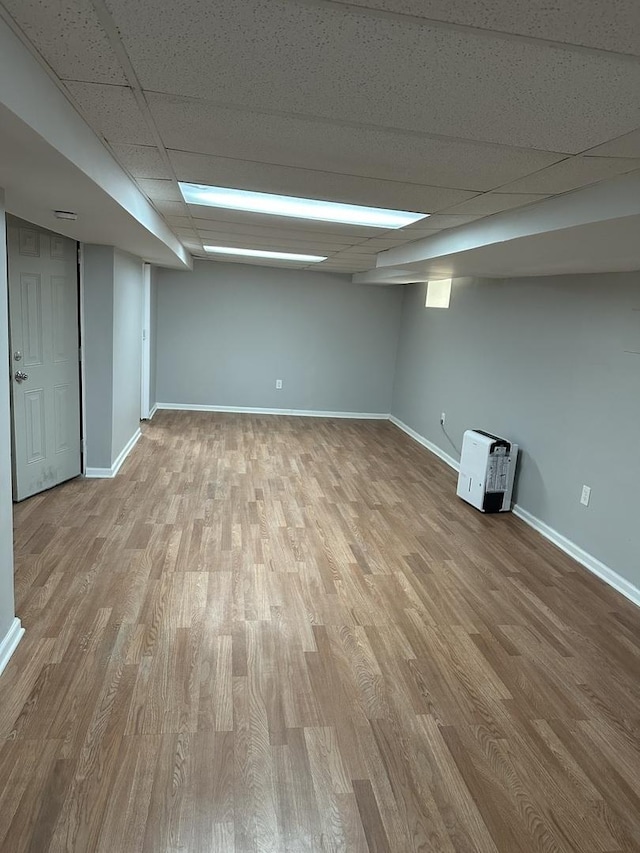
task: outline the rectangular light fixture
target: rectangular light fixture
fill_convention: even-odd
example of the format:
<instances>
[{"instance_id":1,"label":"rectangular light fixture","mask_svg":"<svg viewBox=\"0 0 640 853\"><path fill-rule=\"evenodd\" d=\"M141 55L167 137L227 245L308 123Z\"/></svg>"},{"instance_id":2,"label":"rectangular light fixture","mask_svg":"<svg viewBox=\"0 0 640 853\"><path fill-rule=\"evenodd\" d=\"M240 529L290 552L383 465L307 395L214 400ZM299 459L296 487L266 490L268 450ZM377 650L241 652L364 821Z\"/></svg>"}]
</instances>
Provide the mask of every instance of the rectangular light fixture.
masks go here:
<instances>
[{"instance_id":1,"label":"rectangular light fixture","mask_svg":"<svg viewBox=\"0 0 640 853\"><path fill-rule=\"evenodd\" d=\"M261 214L273 215L344 224L379 228L387 230L401 228L425 218L429 214L393 210L309 199L189 183L178 182L185 201L189 204L236 210Z\"/></svg>"},{"instance_id":2,"label":"rectangular light fixture","mask_svg":"<svg viewBox=\"0 0 640 853\"><path fill-rule=\"evenodd\" d=\"M207 252L214 254L228 255L270 259L311 263L321 262L327 260L327 257L307 254L302 254L272 251L205 245L204 248Z\"/></svg>"}]
</instances>

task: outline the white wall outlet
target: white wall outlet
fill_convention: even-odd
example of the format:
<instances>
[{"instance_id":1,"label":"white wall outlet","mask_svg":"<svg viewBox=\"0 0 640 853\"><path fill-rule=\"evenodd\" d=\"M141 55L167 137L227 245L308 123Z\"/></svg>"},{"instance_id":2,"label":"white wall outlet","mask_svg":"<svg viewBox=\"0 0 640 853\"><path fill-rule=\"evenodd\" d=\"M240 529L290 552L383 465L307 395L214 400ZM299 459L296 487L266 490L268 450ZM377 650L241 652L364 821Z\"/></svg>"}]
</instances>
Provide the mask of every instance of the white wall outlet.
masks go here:
<instances>
[{"instance_id":1,"label":"white wall outlet","mask_svg":"<svg viewBox=\"0 0 640 853\"><path fill-rule=\"evenodd\" d=\"M283 387L283 383L282 379L277 379L275 384L276 390L281 390Z\"/></svg>"},{"instance_id":2,"label":"white wall outlet","mask_svg":"<svg viewBox=\"0 0 640 853\"><path fill-rule=\"evenodd\" d=\"M445 412L442 412L440 418L440 425L443 426L445 425L446 420L446 416Z\"/></svg>"},{"instance_id":3,"label":"white wall outlet","mask_svg":"<svg viewBox=\"0 0 640 853\"><path fill-rule=\"evenodd\" d=\"M591 487L583 484L582 489L580 500L580 503L585 506L588 506L590 501Z\"/></svg>"}]
</instances>

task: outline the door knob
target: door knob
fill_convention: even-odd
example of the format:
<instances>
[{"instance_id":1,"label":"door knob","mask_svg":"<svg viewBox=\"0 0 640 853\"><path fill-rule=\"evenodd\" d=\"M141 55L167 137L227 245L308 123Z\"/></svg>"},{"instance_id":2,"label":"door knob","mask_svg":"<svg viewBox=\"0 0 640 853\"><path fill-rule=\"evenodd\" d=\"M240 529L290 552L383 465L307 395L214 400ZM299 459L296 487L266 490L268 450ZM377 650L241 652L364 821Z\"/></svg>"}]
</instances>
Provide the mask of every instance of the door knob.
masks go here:
<instances>
[{"instance_id":1,"label":"door knob","mask_svg":"<svg viewBox=\"0 0 640 853\"><path fill-rule=\"evenodd\" d=\"M25 380L28 380L28 374L22 371L19 370L15 372L14 377L16 381L16 382L20 383Z\"/></svg>"}]
</instances>

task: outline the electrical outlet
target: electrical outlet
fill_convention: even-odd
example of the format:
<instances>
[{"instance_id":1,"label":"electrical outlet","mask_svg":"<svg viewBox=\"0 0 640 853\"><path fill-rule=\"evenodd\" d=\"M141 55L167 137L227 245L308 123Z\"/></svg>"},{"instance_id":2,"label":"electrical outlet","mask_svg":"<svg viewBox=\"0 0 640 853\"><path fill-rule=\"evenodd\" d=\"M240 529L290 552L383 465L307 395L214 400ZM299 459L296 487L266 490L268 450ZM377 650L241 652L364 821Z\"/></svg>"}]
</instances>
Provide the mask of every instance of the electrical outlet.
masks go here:
<instances>
[{"instance_id":1,"label":"electrical outlet","mask_svg":"<svg viewBox=\"0 0 640 853\"><path fill-rule=\"evenodd\" d=\"M282 379L277 379L275 384L276 390L281 390L283 387L283 383Z\"/></svg>"},{"instance_id":2,"label":"electrical outlet","mask_svg":"<svg viewBox=\"0 0 640 853\"><path fill-rule=\"evenodd\" d=\"M590 501L591 487L583 484L582 489L580 500L580 503L585 506L588 506Z\"/></svg>"},{"instance_id":3,"label":"electrical outlet","mask_svg":"<svg viewBox=\"0 0 640 853\"><path fill-rule=\"evenodd\" d=\"M440 418L440 425L443 426L445 425L446 420L446 416L445 412L442 412Z\"/></svg>"}]
</instances>

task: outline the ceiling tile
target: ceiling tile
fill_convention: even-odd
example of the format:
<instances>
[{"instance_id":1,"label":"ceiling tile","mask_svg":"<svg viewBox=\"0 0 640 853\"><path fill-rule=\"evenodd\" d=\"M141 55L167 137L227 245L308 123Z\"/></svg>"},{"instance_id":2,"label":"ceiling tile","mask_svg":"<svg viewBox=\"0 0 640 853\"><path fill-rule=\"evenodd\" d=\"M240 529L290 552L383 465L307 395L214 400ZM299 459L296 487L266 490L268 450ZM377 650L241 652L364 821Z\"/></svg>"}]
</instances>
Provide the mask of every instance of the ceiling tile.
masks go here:
<instances>
[{"instance_id":1,"label":"ceiling tile","mask_svg":"<svg viewBox=\"0 0 640 853\"><path fill-rule=\"evenodd\" d=\"M181 200L181 195L177 185L173 180L149 179L139 178L136 182L142 191L153 201L172 201L177 202Z\"/></svg>"},{"instance_id":2,"label":"ceiling tile","mask_svg":"<svg viewBox=\"0 0 640 853\"><path fill-rule=\"evenodd\" d=\"M322 172L182 152L170 151L170 157L179 180L301 197L423 212L429 212L451 206L472 197L476 193L460 190Z\"/></svg>"},{"instance_id":3,"label":"ceiling tile","mask_svg":"<svg viewBox=\"0 0 640 853\"><path fill-rule=\"evenodd\" d=\"M314 231L311 223L306 223L309 230L259 226L213 220L193 220L199 232L204 233L215 233L228 236L239 235L261 238L271 240L283 238L292 241L309 241L313 240L338 246L349 247L362 240L361 236L338 235L321 231ZM171 224L180 227L189 227L191 220L179 217L171 217L169 220Z\"/></svg>"},{"instance_id":4,"label":"ceiling tile","mask_svg":"<svg viewBox=\"0 0 640 853\"><path fill-rule=\"evenodd\" d=\"M173 228L186 228L193 227L192 224L193 220L187 216L164 216L168 224ZM156 208L159 202L155 201L154 204Z\"/></svg>"},{"instance_id":5,"label":"ceiling tile","mask_svg":"<svg viewBox=\"0 0 640 853\"><path fill-rule=\"evenodd\" d=\"M565 0L561 3L533 2L526 0L497 0L471 3L467 0L349 0L349 4L380 10L384 10L458 24L537 38L576 44L620 52L640 54L640 17L636 0L618 0L610 4L597 0Z\"/></svg>"},{"instance_id":6,"label":"ceiling tile","mask_svg":"<svg viewBox=\"0 0 640 853\"><path fill-rule=\"evenodd\" d=\"M173 221L175 219L182 219L189 223L188 210L186 204L182 201L178 202L174 201L160 200L155 200L154 203L155 208L169 221Z\"/></svg>"},{"instance_id":7,"label":"ceiling tile","mask_svg":"<svg viewBox=\"0 0 640 853\"><path fill-rule=\"evenodd\" d=\"M455 207L451 212L470 213L480 214L481 216L494 214L502 211L519 207L538 201L548 197L548 195L540 194L518 194L496 193L488 193L476 197Z\"/></svg>"},{"instance_id":8,"label":"ceiling tile","mask_svg":"<svg viewBox=\"0 0 640 853\"><path fill-rule=\"evenodd\" d=\"M121 164L135 178L152 178L171 179L172 175L157 147L112 143L110 147Z\"/></svg>"},{"instance_id":9,"label":"ceiling tile","mask_svg":"<svg viewBox=\"0 0 640 853\"><path fill-rule=\"evenodd\" d=\"M366 271L373 268L373 264L357 264L357 265L340 262L331 263L327 261L315 266L318 271L324 270L348 273L352 273Z\"/></svg>"},{"instance_id":10,"label":"ceiling tile","mask_svg":"<svg viewBox=\"0 0 640 853\"><path fill-rule=\"evenodd\" d=\"M365 177L470 190L484 191L542 168L563 158L558 154L490 144L426 136L417 133L335 124L328 121L213 107L205 101L178 98L149 92L146 96L160 134L166 147L187 152L209 153L223 157ZM193 160L188 166L199 167Z\"/></svg>"},{"instance_id":11,"label":"ceiling tile","mask_svg":"<svg viewBox=\"0 0 640 853\"><path fill-rule=\"evenodd\" d=\"M358 250L363 252L371 250L378 252L414 241L422 236L440 233L436 230L419 234L416 233L406 232L401 228L397 233L397 237L387 238L374 238L362 243L358 244Z\"/></svg>"},{"instance_id":12,"label":"ceiling tile","mask_svg":"<svg viewBox=\"0 0 640 853\"><path fill-rule=\"evenodd\" d=\"M340 251L334 254L334 260L343 260L355 262L370 262L372 257L376 257L377 251L361 252L359 246L354 246L353 248Z\"/></svg>"},{"instance_id":13,"label":"ceiling tile","mask_svg":"<svg viewBox=\"0 0 640 853\"><path fill-rule=\"evenodd\" d=\"M608 157L640 157L640 128L628 134L623 135L604 144L588 150L589 155L603 156Z\"/></svg>"},{"instance_id":14,"label":"ceiling tile","mask_svg":"<svg viewBox=\"0 0 640 853\"><path fill-rule=\"evenodd\" d=\"M515 39L483 30L436 26L410 18L378 15L334 3L293 3L288 0L218 0L214 3L167 4L159 16L157 0L107 0L143 89L196 97L258 110L296 113L367 125L379 120L384 126L575 154L636 128L640 123L640 63L630 63L627 56L563 47L540 41Z\"/></svg>"},{"instance_id":15,"label":"ceiling tile","mask_svg":"<svg viewBox=\"0 0 640 853\"><path fill-rule=\"evenodd\" d=\"M267 227L308 231L319 234L334 234L343 236L351 236L363 240L369 237L378 236L383 229L349 225L342 225L338 223L316 221L312 222L304 219L243 212L203 206L189 205L189 209L198 227L206 227L207 222L213 220L217 221Z\"/></svg>"},{"instance_id":16,"label":"ceiling tile","mask_svg":"<svg viewBox=\"0 0 640 853\"><path fill-rule=\"evenodd\" d=\"M57 0L53 3L46 0L2 0L2 4L35 47L59 77L64 79L125 85L127 81L123 71L99 22L95 11L90 0Z\"/></svg>"},{"instance_id":17,"label":"ceiling tile","mask_svg":"<svg viewBox=\"0 0 640 853\"><path fill-rule=\"evenodd\" d=\"M374 246L368 246L366 244L358 243L350 247L340 249L335 253L344 258L348 257L356 259L361 259L367 257L375 256L381 249ZM387 244L386 248L390 248L388 244Z\"/></svg>"},{"instance_id":18,"label":"ceiling tile","mask_svg":"<svg viewBox=\"0 0 640 853\"><path fill-rule=\"evenodd\" d=\"M154 142L151 132L139 109L132 91L127 87L78 82L65 82L67 88L88 122L97 133L103 136L111 143L118 142L152 146Z\"/></svg>"},{"instance_id":19,"label":"ceiling tile","mask_svg":"<svg viewBox=\"0 0 640 853\"><path fill-rule=\"evenodd\" d=\"M271 239L280 234L296 239L296 234L300 234L300 239L308 238L317 242L339 242L348 247L361 244L368 239L386 242L383 238L390 238L397 245L432 235L444 229L457 227L479 219L490 213L497 212L496 207L506 209L503 205L524 204L520 195L501 194L491 194L490 201L484 195L484 206L492 209L486 213L462 214L456 213L438 214L430 217L425 221L436 228L421 227L415 225L393 231L383 232L379 229L363 229L355 227L341 227L331 223L314 223L303 220L292 220L279 217L263 216L232 211L208 209L213 214L224 218L215 220L198 218L193 221L198 230L209 230L232 233L237 229L242 229L243 233L248 226L254 229L256 236L263 234ZM170 217L170 225L178 227L190 227L190 220L177 217ZM525 195L526 202L547 197L542 195ZM284 225L274 226L272 222L284 220ZM380 246L379 251L393 247L388 244ZM393 237L397 234L397 243Z\"/></svg>"},{"instance_id":20,"label":"ceiling tile","mask_svg":"<svg viewBox=\"0 0 640 853\"><path fill-rule=\"evenodd\" d=\"M593 157L585 156L571 158L500 188L499 193L542 193L555 194L568 191L594 183L598 181L640 168L640 159Z\"/></svg>"}]
</instances>

